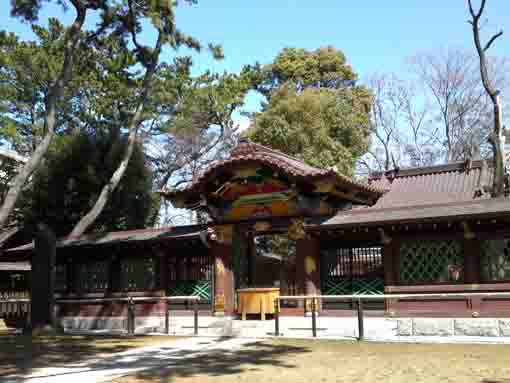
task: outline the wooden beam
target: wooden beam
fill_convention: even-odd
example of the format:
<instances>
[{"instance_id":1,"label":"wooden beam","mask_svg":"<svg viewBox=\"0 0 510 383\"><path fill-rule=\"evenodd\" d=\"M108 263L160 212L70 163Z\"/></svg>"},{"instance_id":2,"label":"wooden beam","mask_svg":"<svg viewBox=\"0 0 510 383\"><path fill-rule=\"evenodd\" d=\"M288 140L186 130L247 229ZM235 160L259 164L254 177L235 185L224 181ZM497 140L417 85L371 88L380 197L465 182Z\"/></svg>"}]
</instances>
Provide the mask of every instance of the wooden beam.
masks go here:
<instances>
[{"instance_id":1,"label":"wooden beam","mask_svg":"<svg viewBox=\"0 0 510 383\"><path fill-rule=\"evenodd\" d=\"M391 237L387 235L383 228L378 228L379 233L381 238L381 242L385 245L387 245L391 243L392 239Z\"/></svg>"},{"instance_id":2,"label":"wooden beam","mask_svg":"<svg viewBox=\"0 0 510 383\"><path fill-rule=\"evenodd\" d=\"M465 220L464 222L463 220L462 225L464 232L464 238L467 239L475 239L476 235L475 234L471 229L469 225Z\"/></svg>"}]
</instances>

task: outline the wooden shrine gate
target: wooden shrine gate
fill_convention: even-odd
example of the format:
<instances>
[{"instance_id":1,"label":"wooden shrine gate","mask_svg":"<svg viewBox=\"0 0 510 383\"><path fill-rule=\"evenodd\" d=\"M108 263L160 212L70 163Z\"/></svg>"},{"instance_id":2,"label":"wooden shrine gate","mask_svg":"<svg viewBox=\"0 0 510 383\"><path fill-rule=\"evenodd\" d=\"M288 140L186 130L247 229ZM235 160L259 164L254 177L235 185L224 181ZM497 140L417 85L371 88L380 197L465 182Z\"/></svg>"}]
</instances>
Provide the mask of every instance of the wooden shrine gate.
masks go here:
<instances>
[{"instance_id":1,"label":"wooden shrine gate","mask_svg":"<svg viewBox=\"0 0 510 383\"><path fill-rule=\"evenodd\" d=\"M378 295L384 293L384 269L382 257L382 248L378 246L359 248L360 247L339 248L331 248L321 250L321 295L351 295L355 294ZM324 309L353 309L351 302L342 303L336 302L335 303L324 300ZM366 308L369 309L384 309L384 300L379 301L370 301Z\"/></svg>"},{"instance_id":2,"label":"wooden shrine gate","mask_svg":"<svg viewBox=\"0 0 510 383\"><path fill-rule=\"evenodd\" d=\"M168 296L200 296L199 306L204 309L212 309L214 264L212 256L206 252L205 254L192 254L188 255L184 254L172 255L168 257ZM173 309L182 309L191 308L190 302L177 303L170 303Z\"/></svg>"}]
</instances>

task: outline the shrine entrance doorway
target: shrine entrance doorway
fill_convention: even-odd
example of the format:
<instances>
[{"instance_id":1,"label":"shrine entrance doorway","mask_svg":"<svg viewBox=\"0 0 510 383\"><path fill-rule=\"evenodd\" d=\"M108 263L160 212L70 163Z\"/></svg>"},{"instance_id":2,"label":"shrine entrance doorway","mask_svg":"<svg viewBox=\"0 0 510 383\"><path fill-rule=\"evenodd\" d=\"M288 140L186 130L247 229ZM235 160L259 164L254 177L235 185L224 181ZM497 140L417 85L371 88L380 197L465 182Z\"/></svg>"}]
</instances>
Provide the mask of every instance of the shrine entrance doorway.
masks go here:
<instances>
[{"instance_id":1,"label":"shrine entrance doorway","mask_svg":"<svg viewBox=\"0 0 510 383\"><path fill-rule=\"evenodd\" d=\"M184 189L162 192L163 196L169 199L176 208L185 208L203 213L209 220L209 240L215 253L216 273L214 293L215 311L233 313L238 294L281 293L292 295L311 295L320 293L319 240L307 232L307 227L320 224L341 211L350 209L355 205L371 206L385 192L357 182L331 169L317 168L273 149L243 140L233 149L228 157L213 164ZM264 241L261 236L283 234L296 241L295 267L293 271L291 257L284 256L285 260L271 259L271 252L259 252L256 245ZM262 271L256 271L261 258L274 265L264 267ZM278 276L271 275L275 269Z\"/></svg>"}]
</instances>

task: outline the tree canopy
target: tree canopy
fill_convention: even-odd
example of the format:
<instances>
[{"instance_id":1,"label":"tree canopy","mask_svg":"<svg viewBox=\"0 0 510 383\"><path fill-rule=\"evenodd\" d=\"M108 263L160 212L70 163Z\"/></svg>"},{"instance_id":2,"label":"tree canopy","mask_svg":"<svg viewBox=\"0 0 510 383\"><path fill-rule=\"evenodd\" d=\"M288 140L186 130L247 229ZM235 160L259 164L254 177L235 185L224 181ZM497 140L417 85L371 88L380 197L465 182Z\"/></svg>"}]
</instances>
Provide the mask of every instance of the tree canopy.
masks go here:
<instances>
[{"instance_id":1,"label":"tree canopy","mask_svg":"<svg viewBox=\"0 0 510 383\"><path fill-rule=\"evenodd\" d=\"M114 130L95 133L79 133L57 138L47 154L45 161L33 178L31 187L22 197L23 225L29 228L40 222L44 222L59 236L65 236L79 220L83 213L91 207L99 192L117 166L127 143L127 139ZM159 198L152 193L152 172L148 164L142 147L137 145L125 174L118 187L112 195L104 211L91 227L91 232L134 229L153 225L159 205Z\"/></svg>"},{"instance_id":2,"label":"tree canopy","mask_svg":"<svg viewBox=\"0 0 510 383\"><path fill-rule=\"evenodd\" d=\"M264 65L256 64L252 66L246 66L242 73L250 78L255 89L268 97L275 91L285 85L292 87L297 91L302 91L309 87L339 89L353 86L357 79L357 75L347 61L343 52L331 46L325 46L312 51L301 48L285 48L280 51L271 64Z\"/></svg>"},{"instance_id":3,"label":"tree canopy","mask_svg":"<svg viewBox=\"0 0 510 383\"><path fill-rule=\"evenodd\" d=\"M250 128L245 134L252 140L282 151L319 167L335 167L343 173L351 174L357 157L363 154L368 147L370 133L369 114L371 95L367 88L356 84L356 75L348 64L342 52L332 47L326 47L311 51L300 49L285 49L277 56L272 64L244 68L244 75L250 78L254 87L269 98L260 112L253 114Z\"/></svg>"}]
</instances>

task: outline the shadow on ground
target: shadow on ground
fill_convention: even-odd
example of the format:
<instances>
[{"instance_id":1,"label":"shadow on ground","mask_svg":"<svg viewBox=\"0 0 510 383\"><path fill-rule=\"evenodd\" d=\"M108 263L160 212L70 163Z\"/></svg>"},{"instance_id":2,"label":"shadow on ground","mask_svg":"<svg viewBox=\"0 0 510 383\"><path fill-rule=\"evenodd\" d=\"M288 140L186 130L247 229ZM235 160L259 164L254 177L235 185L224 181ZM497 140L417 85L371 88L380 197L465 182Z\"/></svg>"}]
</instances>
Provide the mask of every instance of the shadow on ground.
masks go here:
<instances>
[{"instance_id":1,"label":"shadow on ground","mask_svg":"<svg viewBox=\"0 0 510 383\"><path fill-rule=\"evenodd\" d=\"M206 375L210 377L218 376L225 377L229 375L239 375L247 371L253 372L270 366L281 369L292 369L301 367L288 361L297 354L304 354L312 351L307 347L301 347L297 346L268 343L262 343L256 342L243 345L242 350L213 350L205 354L201 353L187 357L183 359L174 361L159 369L148 369L119 380L115 380L115 382L131 382L164 383L172 381L177 378L183 378L201 375Z\"/></svg>"},{"instance_id":2,"label":"shadow on ground","mask_svg":"<svg viewBox=\"0 0 510 383\"><path fill-rule=\"evenodd\" d=\"M91 358L104 357L110 354L122 352L135 348L179 338L137 336L128 338L120 336L116 337L106 336L72 336L68 335L56 336L44 336L34 337L9 333L0 333L0 382L4 376L19 377L32 373L38 369L46 367L71 367Z\"/></svg>"}]
</instances>

